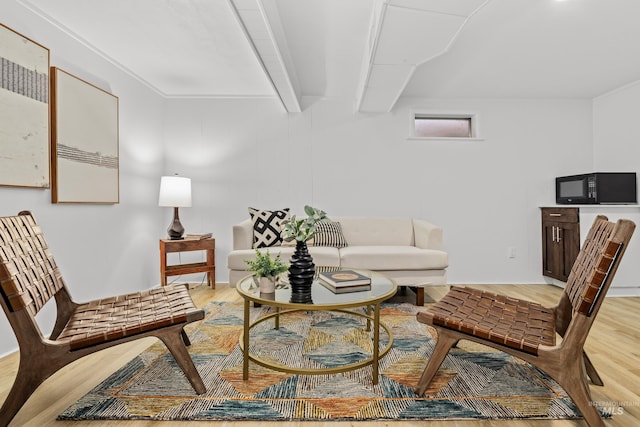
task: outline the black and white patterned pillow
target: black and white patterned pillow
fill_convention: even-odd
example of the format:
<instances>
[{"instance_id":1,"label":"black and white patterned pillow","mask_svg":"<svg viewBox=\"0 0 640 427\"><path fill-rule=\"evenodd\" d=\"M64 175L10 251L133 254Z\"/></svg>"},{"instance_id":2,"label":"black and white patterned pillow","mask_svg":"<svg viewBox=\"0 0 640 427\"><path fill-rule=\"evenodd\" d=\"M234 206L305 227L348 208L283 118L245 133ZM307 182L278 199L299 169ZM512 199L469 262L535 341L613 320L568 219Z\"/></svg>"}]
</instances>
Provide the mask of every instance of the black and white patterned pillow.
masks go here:
<instances>
[{"instance_id":1,"label":"black and white patterned pillow","mask_svg":"<svg viewBox=\"0 0 640 427\"><path fill-rule=\"evenodd\" d=\"M316 233L314 236L314 246L327 246L339 248L347 247L348 244L343 234L340 222L322 221L315 224L316 229Z\"/></svg>"},{"instance_id":2,"label":"black and white patterned pillow","mask_svg":"<svg viewBox=\"0 0 640 427\"><path fill-rule=\"evenodd\" d=\"M280 245L282 241L281 233L282 229L282 224L284 220L289 218L289 208L273 211L256 209L249 207L248 209L250 214L253 227L253 248L258 248L276 246Z\"/></svg>"}]
</instances>

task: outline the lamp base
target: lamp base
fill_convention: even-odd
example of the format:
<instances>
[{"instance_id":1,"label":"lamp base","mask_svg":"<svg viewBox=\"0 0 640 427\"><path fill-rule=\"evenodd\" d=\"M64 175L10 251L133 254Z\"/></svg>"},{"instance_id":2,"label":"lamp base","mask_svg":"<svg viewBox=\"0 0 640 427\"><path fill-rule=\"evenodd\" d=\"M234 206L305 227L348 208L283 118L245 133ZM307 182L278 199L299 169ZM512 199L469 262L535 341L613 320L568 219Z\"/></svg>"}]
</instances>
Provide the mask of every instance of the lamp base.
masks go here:
<instances>
[{"instance_id":1,"label":"lamp base","mask_svg":"<svg viewBox=\"0 0 640 427\"><path fill-rule=\"evenodd\" d=\"M184 236L184 228L181 223L179 217L178 208L174 206L174 217L172 222L167 230L168 235L171 240L180 240L184 239L183 234Z\"/></svg>"}]
</instances>

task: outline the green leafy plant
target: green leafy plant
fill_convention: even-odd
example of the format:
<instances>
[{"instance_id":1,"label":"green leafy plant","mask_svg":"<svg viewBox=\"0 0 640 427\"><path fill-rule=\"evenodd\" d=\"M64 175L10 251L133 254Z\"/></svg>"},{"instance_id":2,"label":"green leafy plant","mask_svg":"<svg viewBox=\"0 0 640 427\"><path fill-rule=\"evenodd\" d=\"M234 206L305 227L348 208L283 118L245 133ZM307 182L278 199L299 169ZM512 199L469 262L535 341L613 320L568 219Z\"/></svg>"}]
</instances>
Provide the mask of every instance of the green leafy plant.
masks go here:
<instances>
[{"instance_id":1,"label":"green leafy plant","mask_svg":"<svg viewBox=\"0 0 640 427\"><path fill-rule=\"evenodd\" d=\"M285 241L289 242L293 240L301 242L306 242L314 236L316 232L315 224L321 221L328 220L326 212L307 205L304 208L305 213L307 214L307 218L297 218L294 214L290 219L284 223L281 235Z\"/></svg>"},{"instance_id":2,"label":"green leafy plant","mask_svg":"<svg viewBox=\"0 0 640 427\"><path fill-rule=\"evenodd\" d=\"M271 258L269 251L267 249L264 253L256 249L256 260L245 260L245 263L249 266L249 270L253 272L258 277L265 277L275 279L280 274L287 271L290 266L282 262L280 258L280 254L277 254L275 258Z\"/></svg>"}]
</instances>

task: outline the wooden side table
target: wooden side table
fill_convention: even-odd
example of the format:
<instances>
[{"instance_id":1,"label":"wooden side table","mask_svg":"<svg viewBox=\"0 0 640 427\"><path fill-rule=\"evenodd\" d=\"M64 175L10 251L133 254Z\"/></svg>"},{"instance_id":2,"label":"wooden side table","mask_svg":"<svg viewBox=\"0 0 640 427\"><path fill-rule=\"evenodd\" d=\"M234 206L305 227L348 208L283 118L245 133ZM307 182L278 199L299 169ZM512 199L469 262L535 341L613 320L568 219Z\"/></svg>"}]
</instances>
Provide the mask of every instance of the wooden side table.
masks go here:
<instances>
[{"instance_id":1,"label":"wooden side table","mask_svg":"<svg viewBox=\"0 0 640 427\"><path fill-rule=\"evenodd\" d=\"M210 287L215 290L215 238L207 238L203 239L195 238L187 238L180 240L160 239L159 243L160 251L160 265L161 285L167 286L167 276L170 276L203 272L207 272L207 280ZM206 250L206 262L202 262L183 264L167 265L167 253L177 252L198 251Z\"/></svg>"}]
</instances>

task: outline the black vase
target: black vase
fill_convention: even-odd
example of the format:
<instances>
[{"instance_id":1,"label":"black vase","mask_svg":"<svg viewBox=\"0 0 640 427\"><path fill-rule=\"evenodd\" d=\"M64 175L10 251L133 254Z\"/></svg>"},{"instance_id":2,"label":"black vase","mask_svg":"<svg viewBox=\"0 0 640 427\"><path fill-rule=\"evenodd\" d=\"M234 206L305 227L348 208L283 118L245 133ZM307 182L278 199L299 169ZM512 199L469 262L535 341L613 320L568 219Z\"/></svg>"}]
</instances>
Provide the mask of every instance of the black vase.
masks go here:
<instances>
[{"instance_id":1,"label":"black vase","mask_svg":"<svg viewBox=\"0 0 640 427\"><path fill-rule=\"evenodd\" d=\"M312 303L311 290L315 272L315 265L311 256L308 251L307 242L296 241L296 248L291 258L288 276L291 289L291 297L290 302L295 303Z\"/></svg>"}]
</instances>

